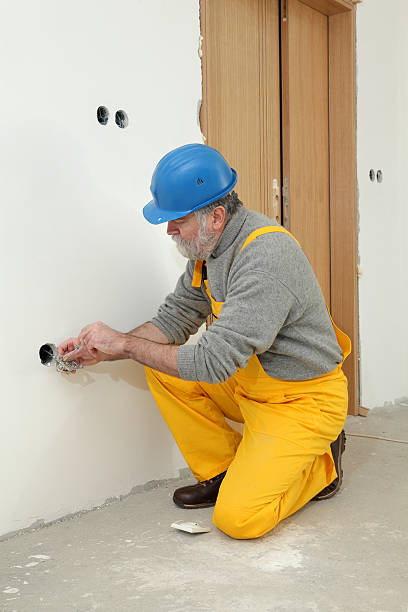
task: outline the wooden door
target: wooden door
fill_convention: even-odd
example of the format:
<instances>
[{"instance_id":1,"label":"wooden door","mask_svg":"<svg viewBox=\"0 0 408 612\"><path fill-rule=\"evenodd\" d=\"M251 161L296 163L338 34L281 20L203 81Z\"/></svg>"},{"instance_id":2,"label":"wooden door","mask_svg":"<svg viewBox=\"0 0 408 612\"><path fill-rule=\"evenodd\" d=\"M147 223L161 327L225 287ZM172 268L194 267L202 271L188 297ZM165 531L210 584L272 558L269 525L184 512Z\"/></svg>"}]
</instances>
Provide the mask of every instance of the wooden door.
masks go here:
<instances>
[{"instance_id":1,"label":"wooden door","mask_svg":"<svg viewBox=\"0 0 408 612\"><path fill-rule=\"evenodd\" d=\"M298 0L286 0L282 22L282 136L284 203L283 225L295 235L308 257L319 282L326 301L330 307L330 209L329 186L329 100L328 77L328 17Z\"/></svg>"},{"instance_id":2,"label":"wooden door","mask_svg":"<svg viewBox=\"0 0 408 612\"><path fill-rule=\"evenodd\" d=\"M238 172L238 181L236 189L241 199L249 208L280 219L280 163L281 149L280 143L279 20L279 0L202 0L201 5L201 17L202 29L205 33L203 44L203 88L205 92L201 113L201 125L207 143L220 150L229 162Z\"/></svg>"},{"instance_id":3,"label":"wooden door","mask_svg":"<svg viewBox=\"0 0 408 612\"><path fill-rule=\"evenodd\" d=\"M203 37L203 101L200 124L207 143L219 149L240 174L236 190L247 207L278 218L298 239L310 260L335 321L351 337L353 350L344 367L349 381L350 414L358 414L358 316L357 293L357 212L355 125L355 13L351 0L201 0L201 25Z\"/></svg>"},{"instance_id":4,"label":"wooden door","mask_svg":"<svg viewBox=\"0 0 408 612\"><path fill-rule=\"evenodd\" d=\"M238 173L237 193L248 208L276 217L296 236L309 258L327 301L330 306L330 252L329 173L328 86L328 17L297 0L289 0L286 5L287 16L280 20L279 0L208 0L202 3L202 18L205 22L204 69L206 96L202 110L203 129L208 143L221 151ZM281 216L281 186L284 190L286 208ZM282 20L282 44L280 48L280 24ZM280 53L282 53L282 70L280 74Z\"/></svg>"}]
</instances>

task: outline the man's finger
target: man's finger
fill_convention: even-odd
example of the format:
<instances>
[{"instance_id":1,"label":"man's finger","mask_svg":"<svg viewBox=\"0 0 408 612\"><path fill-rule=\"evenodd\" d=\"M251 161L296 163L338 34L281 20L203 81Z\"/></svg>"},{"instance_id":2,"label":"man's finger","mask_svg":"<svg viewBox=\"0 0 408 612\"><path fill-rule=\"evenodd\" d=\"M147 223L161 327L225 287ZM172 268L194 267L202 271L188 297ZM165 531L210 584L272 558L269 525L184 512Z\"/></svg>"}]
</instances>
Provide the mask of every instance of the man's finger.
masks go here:
<instances>
[{"instance_id":1,"label":"man's finger","mask_svg":"<svg viewBox=\"0 0 408 612\"><path fill-rule=\"evenodd\" d=\"M79 359L85 355L88 351L85 347L83 347L82 343L80 343L68 353L63 355L63 361L71 361L74 359Z\"/></svg>"},{"instance_id":2,"label":"man's finger","mask_svg":"<svg viewBox=\"0 0 408 612\"><path fill-rule=\"evenodd\" d=\"M69 338L69 339L65 341L59 345L57 350L59 355L62 355L68 352L71 352L79 343L77 338Z\"/></svg>"}]
</instances>

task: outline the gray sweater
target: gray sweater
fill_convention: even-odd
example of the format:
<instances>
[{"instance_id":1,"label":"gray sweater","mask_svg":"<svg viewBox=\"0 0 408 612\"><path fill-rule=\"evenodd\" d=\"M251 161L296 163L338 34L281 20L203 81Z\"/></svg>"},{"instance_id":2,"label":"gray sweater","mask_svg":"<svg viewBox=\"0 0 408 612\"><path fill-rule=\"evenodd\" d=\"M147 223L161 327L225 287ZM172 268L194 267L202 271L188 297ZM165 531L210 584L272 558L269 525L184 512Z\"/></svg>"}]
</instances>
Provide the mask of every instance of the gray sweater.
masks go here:
<instances>
[{"instance_id":1,"label":"gray sweater","mask_svg":"<svg viewBox=\"0 0 408 612\"><path fill-rule=\"evenodd\" d=\"M239 368L244 368L253 354L257 355L266 373L272 377L285 380L303 380L318 377L333 370L342 360L342 354L319 286L307 257L292 237L282 233L271 233L259 236L239 252L245 240L255 229L278 224L262 214L241 207L227 224L213 252L207 259L207 273L209 286L213 299L224 303L220 317L204 332L196 345L184 345L190 335L195 333L211 312L211 306L203 281L200 289L191 286L195 262L189 259L185 271L178 281L174 292L168 295L152 321L166 336L170 342L181 345L178 352L178 370L182 379L217 383L227 380Z\"/></svg>"}]
</instances>

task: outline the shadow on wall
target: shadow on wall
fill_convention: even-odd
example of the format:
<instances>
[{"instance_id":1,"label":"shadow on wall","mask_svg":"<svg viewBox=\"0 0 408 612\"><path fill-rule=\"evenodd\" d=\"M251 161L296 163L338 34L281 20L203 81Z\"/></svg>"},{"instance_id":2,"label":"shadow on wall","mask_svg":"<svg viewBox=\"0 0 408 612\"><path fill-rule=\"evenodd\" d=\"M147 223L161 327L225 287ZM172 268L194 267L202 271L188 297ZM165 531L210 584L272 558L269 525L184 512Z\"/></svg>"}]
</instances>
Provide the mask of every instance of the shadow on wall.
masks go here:
<instances>
[{"instance_id":1,"label":"shadow on wall","mask_svg":"<svg viewBox=\"0 0 408 612\"><path fill-rule=\"evenodd\" d=\"M82 369L73 374L62 373L61 376L64 376L67 382L84 387L91 385L97 382L97 375L107 375L111 378L112 382L118 382L123 381L137 389L148 391L148 386L145 378L144 367L131 360L123 360L121 361L107 363L103 362L97 365Z\"/></svg>"}]
</instances>

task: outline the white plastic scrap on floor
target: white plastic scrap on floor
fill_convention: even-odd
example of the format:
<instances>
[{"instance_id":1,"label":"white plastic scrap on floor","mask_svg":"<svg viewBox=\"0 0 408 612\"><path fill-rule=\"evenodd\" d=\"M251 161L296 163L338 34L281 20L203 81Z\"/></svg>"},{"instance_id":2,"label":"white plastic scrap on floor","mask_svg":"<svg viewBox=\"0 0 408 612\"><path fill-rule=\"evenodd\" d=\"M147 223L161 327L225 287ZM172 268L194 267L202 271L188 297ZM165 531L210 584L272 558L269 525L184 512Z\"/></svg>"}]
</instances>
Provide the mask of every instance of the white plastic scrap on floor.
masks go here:
<instances>
[{"instance_id":1,"label":"white plastic scrap on floor","mask_svg":"<svg viewBox=\"0 0 408 612\"><path fill-rule=\"evenodd\" d=\"M206 533L211 531L211 528L196 522L188 521L177 521L173 523L172 522L171 527L180 530L193 534L198 533Z\"/></svg>"}]
</instances>

